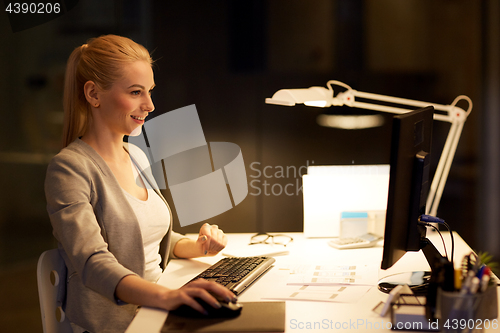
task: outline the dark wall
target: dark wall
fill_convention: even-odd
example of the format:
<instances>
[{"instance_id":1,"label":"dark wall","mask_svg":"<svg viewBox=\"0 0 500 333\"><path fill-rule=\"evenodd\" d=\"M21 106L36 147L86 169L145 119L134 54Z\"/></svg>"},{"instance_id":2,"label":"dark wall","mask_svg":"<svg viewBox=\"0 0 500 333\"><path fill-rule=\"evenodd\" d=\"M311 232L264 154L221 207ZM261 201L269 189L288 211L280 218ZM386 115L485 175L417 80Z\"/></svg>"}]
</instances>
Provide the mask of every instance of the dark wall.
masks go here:
<instances>
[{"instance_id":1,"label":"dark wall","mask_svg":"<svg viewBox=\"0 0 500 333\"><path fill-rule=\"evenodd\" d=\"M161 92L154 95L158 113L165 112L185 105L196 104L208 141L230 141L238 144L242 149L250 185L250 194L244 202L230 211L209 220L229 231L302 231L302 197L300 176L279 172L283 169L304 171L307 165L336 164L376 164L389 162L390 115L383 127L356 131L325 128L317 125L316 118L321 113L355 113L360 111L343 108L322 110L298 106L291 108L264 104L264 99L282 88L301 88L315 85L324 86L329 79L341 80L358 90L445 104L449 104L458 94L466 94L479 101L478 74L470 68L480 68L480 45L475 40L480 39L479 8L466 3L425 2L421 4L410 0L406 6L383 0L379 6L361 1L314 1L315 7L300 1L263 1L241 2L211 1L202 3L198 2L153 3L153 40L157 62L156 79ZM476 107L466 126L439 210L440 216L451 221L455 228L474 242L474 232L466 222L475 219L475 167L477 160L474 116L481 110ZM438 152L442 149L449 125L435 124L433 151ZM440 39L449 37L471 44L476 50L460 50L463 54L455 56L457 48ZM458 21L460 12L473 11L464 28ZM392 16L397 12L404 17L399 20L389 19L384 27L383 17ZM446 32L450 32L450 24L456 27L452 36L434 30L446 27ZM282 192L288 183L297 191L291 195ZM194 232L198 225L179 229ZM435 167L439 157L437 153L432 163ZM444 58L453 64L443 65Z\"/></svg>"}]
</instances>

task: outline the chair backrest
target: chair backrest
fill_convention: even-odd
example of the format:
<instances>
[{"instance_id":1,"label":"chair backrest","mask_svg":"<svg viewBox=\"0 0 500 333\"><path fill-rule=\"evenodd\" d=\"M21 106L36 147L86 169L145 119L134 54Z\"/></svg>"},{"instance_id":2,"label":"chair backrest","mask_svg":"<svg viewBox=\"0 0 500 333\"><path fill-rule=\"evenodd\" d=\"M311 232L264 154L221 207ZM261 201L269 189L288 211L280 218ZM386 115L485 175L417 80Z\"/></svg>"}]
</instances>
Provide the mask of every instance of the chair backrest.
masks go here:
<instances>
[{"instance_id":1,"label":"chair backrest","mask_svg":"<svg viewBox=\"0 0 500 333\"><path fill-rule=\"evenodd\" d=\"M62 308L62 304L58 304L58 295L59 287L66 283L64 274L61 273L61 268L65 269L64 261L57 249L54 249L43 252L38 260L37 271L37 280L41 314L44 333L68 333L72 332L71 326Z\"/></svg>"}]
</instances>

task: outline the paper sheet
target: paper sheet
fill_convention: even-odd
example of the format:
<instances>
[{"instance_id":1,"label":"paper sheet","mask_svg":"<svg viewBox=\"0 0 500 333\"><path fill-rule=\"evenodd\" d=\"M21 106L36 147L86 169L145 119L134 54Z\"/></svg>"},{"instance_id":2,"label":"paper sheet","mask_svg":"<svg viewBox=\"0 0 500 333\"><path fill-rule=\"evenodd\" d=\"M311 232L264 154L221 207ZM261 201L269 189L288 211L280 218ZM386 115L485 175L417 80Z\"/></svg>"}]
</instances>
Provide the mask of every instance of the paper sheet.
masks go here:
<instances>
[{"instance_id":1,"label":"paper sheet","mask_svg":"<svg viewBox=\"0 0 500 333\"><path fill-rule=\"evenodd\" d=\"M291 266L284 269L288 269L290 273L287 283L289 285L319 285L323 286L336 285L357 285L374 286L378 280L378 269L375 265L359 264L354 264L352 265L305 265Z\"/></svg>"},{"instance_id":2,"label":"paper sheet","mask_svg":"<svg viewBox=\"0 0 500 333\"><path fill-rule=\"evenodd\" d=\"M355 303L365 295L372 286L317 286L306 285L302 286L284 286L275 288L262 299L288 300L307 301L340 302L341 303Z\"/></svg>"}]
</instances>

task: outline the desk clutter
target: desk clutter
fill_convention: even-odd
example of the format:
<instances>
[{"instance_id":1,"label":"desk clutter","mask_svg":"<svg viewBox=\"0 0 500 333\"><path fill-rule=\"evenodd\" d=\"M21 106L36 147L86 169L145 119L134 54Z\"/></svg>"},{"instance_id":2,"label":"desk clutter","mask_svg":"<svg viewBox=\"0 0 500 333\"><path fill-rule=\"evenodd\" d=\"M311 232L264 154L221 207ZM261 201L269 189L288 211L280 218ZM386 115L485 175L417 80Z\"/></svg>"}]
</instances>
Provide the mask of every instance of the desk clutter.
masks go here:
<instances>
[{"instance_id":1,"label":"desk clutter","mask_svg":"<svg viewBox=\"0 0 500 333\"><path fill-rule=\"evenodd\" d=\"M400 294L394 301L390 303L390 311L392 326L395 330L407 330L409 329L423 331L440 331L439 323L428 319L426 315L426 301L425 297L415 295L411 293L409 294Z\"/></svg>"},{"instance_id":2,"label":"desk clutter","mask_svg":"<svg viewBox=\"0 0 500 333\"><path fill-rule=\"evenodd\" d=\"M453 290L444 290L444 288L438 288L437 292L436 309L435 317L440 320L443 328L447 331L480 329L498 326L498 300L496 279L488 266L481 262L480 258L473 252L463 257L461 269L454 271L454 285Z\"/></svg>"},{"instance_id":3,"label":"desk clutter","mask_svg":"<svg viewBox=\"0 0 500 333\"><path fill-rule=\"evenodd\" d=\"M473 332L491 328L496 329L500 328L498 321L498 299L496 278L491 271L489 267L482 263L475 253L471 252L462 259L461 269L455 269L452 284L445 278L441 279L431 278L426 297L415 296L407 285L399 285L391 291L385 304L381 302L372 310L383 317L390 311L392 328L396 330L433 331L456 332ZM433 272L433 275L449 276L450 274L444 271Z\"/></svg>"},{"instance_id":4,"label":"desk clutter","mask_svg":"<svg viewBox=\"0 0 500 333\"><path fill-rule=\"evenodd\" d=\"M500 328L497 318L498 316L497 286L491 285L483 291L475 294L458 292L448 292L438 289L436 318L440 320L440 325L445 331L449 331L470 329L471 332L473 329L496 328Z\"/></svg>"},{"instance_id":5,"label":"desk clutter","mask_svg":"<svg viewBox=\"0 0 500 333\"><path fill-rule=\"evenodd\" d=\"M455 271L451 269L452 289L435 288L436 302L435 320L428 320L426 312L427 296L408 296L408 291L400 290L400 297L389 302L387 313L383 318L371 311L378 302L387 302L388 294L381 293L376 286L380 279L403 273L423 272L430 267L423 253L409 253L400 260L398 268L381 271L379 264L382 247L338 250L327 245L324 239L308 238L298 233L289 234L293 240L284 239L287 243L286 247L276 243L283 243L277 232L267 239L269 244L250 245L254 234L228 234L229 243L242 247L267 246L273 249L285 248L290 251L288 255L275 256L273 267L237 298L243 306L241 315L234 318L201 318L206 323L197 323L201 326L198 331L224 331L219 325L229 326L254 312L253 305L258 310L270 303L282 303L284 313L279 315L281 326L275 331L296 332L318 332L325 321L329 323L325 332L346 331L354 324L357 328L352 332L391 332L391 326L418 325L417 315L422 326L452 331L453 328L468 327L473 321L464 319L471 315L474 319L474 324L482 327L481 333L498 331L496 281L491 281L487 290L480 290L462 300L463 308L476 309L469 314L459 314L455 321L449 313L457 302L449 297L461 296L454 280ZM126 333L196 331L184 318L176 318L169 313L142 306ZM170 288L177 288L222 258L207 257L199 260L172 260L158 283ZM460 236L455 234L455 267L459 269L462 258L472 250ZM260 319L253 322L258 323L261 327L242 325L236 328L225 328L226 331L244 331L245 328L259 332L265 329ZM436 244L442 239L438 233L429 233L429 240ZM344 278L344 273L349 279L356 278L354 283L338 283L338 278ZM471 269L480 272L475 266L475 256L471 255ZM295 279L300 276L309 283L302 284ZM446 303L453 307L447 310ZM393 281L403 281L399 277ZM484 268L483 275L489 271Z\"/></svg>"}]
</instances>

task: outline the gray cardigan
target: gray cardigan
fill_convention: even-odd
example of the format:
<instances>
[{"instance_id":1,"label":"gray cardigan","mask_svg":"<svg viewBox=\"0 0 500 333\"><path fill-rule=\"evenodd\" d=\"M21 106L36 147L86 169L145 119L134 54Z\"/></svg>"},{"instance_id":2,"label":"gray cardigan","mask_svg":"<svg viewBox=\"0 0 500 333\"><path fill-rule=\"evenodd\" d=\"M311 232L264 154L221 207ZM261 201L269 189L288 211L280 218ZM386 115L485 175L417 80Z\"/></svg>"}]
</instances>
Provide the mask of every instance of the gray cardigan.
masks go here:
<instances>
[{"instance_id":1,"label":"gray cardigan","mask_svg":"<svg viewBox=\"0 0 500 333\"><path fill-rule=\"evenodd\" d=\"M137 306L124 303L115 298L115 289L120 280L127 275L143 276L145 267L144 248L138 221L117 180L105 162L93 148L78 138L53 158L48 167L45 183L45 189L48 212L60 253L67 265L65 312L70 321L92 332L124 332L135 314ZM171 213L170 227L160 246L160 253L162 257L162 269L166 266L169 257L173 257L174 244L184 237L172 231L173 218ZM146 155L136 146L124 144L132 159L141 170L150 170ZM148 179L156 186L150 173ZM164 201L159 191L155 189Z\"/></svg>"}]
</instances>

